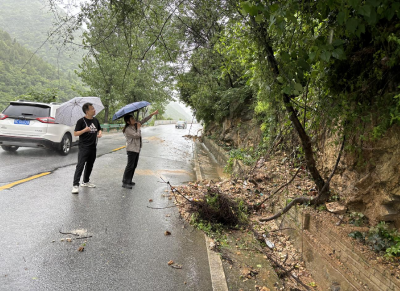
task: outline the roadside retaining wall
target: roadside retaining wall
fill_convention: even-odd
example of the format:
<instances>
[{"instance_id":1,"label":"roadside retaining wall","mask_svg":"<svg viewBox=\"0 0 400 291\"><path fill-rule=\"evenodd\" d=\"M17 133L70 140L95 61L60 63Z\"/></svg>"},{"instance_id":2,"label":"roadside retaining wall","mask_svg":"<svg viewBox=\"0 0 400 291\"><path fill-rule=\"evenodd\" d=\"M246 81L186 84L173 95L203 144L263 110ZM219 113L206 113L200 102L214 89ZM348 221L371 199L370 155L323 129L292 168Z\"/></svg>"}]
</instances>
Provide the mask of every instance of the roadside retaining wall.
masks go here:
<instances>
[{"instance_id":1,"label":"roadside retaining wall","mask_svg":"<svg viewBox=\"0 0 400 291\"><path fill-rule=\"evenodd\" d=\"M400 290L400 280L391 275L390 269L382 267L381 265L373 264L349 241L342 239L337 231L340 226L332 227L331 223L326 223L323 219L314 213L311 214L306 210L300 207L293 207L284 218L283 224L282 228L293 228L286 232L291 238L300 251L302 250L304 260L308 269L316 280L321 290L374 290L378 291L385 290ZM276 208L274 212L279 211ZM305 223L306 220L310 222Z\"/></svg>"},{"instance_id":2,"label":"roadside retaining wall","mask_svg":"<svg viewBox=\"0 0 400 291\"><path fill-rule=\"evenodd\" d=\"M291 228L285 231L297 247L303 254L303 258L306 264L307 269L311 272L318 285L319 290L330 290L334 291L355 290L392 291L400 290L400 280L391 274L391 270L382 266L377 264L373 264L352 244L351 240L343 240L340 236L337 228L326 222L314 212L308 210L298 206L293 208L285 214L282 223L282 228ZM221 165L225 165L229 159L228 153L207 137L203 137L203 142ZM250 168L237 161L235 164L233 172L239 175ZM280 209L273 209L274 214L284 207L283 203L277 205Z\"/></svg>"},{"instance_id":3,"label":"roadside retaining wall","mask_svg":"<svg viewBox=\"0 0 400 291\"><path fill-rule=\"evenodd\" d=\"M214 156L218 162L221 166L225 166L230 158L228 153L222 148L219 146L212 140L206 137L203 137L203 143ZM242 163L242 162L238 160L234 160L233 162L232 169L232 176L241 178L240 177L245 173L251 169L247 166Z\"/></svg>"}]
</instances>

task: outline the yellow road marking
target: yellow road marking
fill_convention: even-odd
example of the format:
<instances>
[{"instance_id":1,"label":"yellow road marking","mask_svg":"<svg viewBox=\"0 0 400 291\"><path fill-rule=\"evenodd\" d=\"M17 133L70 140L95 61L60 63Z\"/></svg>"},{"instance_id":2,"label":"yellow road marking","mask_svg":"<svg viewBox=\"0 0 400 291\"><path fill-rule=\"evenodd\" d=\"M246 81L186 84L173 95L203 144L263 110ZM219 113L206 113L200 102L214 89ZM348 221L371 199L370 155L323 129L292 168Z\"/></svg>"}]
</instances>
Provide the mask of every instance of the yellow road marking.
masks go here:
<instances>
[{"instance_id":1,"label":"yellow road marking","mask_svg":"<svg viewBox=\"0 0 400 291\"><path fill-rule=\"evenodd\" d=\"M0 187L0 191L3 191L1 190L12 188L12 187L17 185L34 179L50 174L52 172L45 172L43 173L29 177L29 178L24 179L8 184Z\"/></svg>"},{"instance_id":2,"label":"yellow road marking","mask_svg":"<svg viewBox=\"0 0 400 291\"><path fill-rule=\"evenodd\" d=\"M47 175L51 173L52 172L46 172L39 174L28 178L17 181L3 186L0 186L0 191L7 189L9 189L19 184L30 181L31 180L39 178ZM122 147L112 150L112 152L120 150L126 147L127 146L122 146Z\"/></svg>"},{"instance_id":3,"label":"yellow road marking","mask_svg":"<svg viewBox=\"0 0 400 291\"><path fill-rule=\"evenodd\" d=\"M119 148L117 148L111 151L114 152L120 150L126 147L127 146L123 146Z\"/></svg>"}]
</instances>

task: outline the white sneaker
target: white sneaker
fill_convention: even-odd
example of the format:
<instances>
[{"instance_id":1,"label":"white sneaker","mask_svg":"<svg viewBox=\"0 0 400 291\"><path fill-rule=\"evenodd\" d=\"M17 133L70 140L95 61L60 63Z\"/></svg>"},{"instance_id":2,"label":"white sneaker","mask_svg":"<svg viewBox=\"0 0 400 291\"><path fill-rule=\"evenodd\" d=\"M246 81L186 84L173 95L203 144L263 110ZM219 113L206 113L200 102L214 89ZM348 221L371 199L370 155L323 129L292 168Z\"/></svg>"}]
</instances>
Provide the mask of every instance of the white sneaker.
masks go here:
<instances>
[{"instance_id":1,"label":"white sneaker","mask_svg":"<svg viewBox=\"0 0 400 291\"><path fill-rule=\"evenodd\" d=\"M89 182L85 183L81 183L81 186L84 187L95 188L96 186L96 185Z\"/></svg>"},{"instance_id":2,"label":"white sneaker","mask_svg":"<svg viewBox=\"0 0 400 291\"><path fill-rule=\"evenodd\" d=\"M79 186L73 186L72 190L72 194L78 194L79 192Z\"/></svg>"}]
</instances>

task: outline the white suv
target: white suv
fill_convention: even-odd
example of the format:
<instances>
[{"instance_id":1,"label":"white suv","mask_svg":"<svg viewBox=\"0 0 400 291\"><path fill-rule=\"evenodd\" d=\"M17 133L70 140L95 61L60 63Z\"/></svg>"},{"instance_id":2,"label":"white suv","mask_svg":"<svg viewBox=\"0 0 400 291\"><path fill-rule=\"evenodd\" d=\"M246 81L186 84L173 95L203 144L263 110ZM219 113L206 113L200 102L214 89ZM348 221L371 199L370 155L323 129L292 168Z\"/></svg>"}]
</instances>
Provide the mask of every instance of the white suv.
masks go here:
<instances>
[{"instance_id":1,"label":"white suv","mask_svg":"<svg viewBox=\"0 0 400 291\"><path fill-rule=\"evenodd\" d=\"M15 151L20 147L36 147L52 149L59 151L61 155L68 155L72 146L78 144L79 138L73 135L74 127L55 123L55 119L56 109L61 105L57 103L50 103L50 104L21 100L10 102L9 106L0 114L0 144L4 151Z\"/></svg>"}]
</instances>

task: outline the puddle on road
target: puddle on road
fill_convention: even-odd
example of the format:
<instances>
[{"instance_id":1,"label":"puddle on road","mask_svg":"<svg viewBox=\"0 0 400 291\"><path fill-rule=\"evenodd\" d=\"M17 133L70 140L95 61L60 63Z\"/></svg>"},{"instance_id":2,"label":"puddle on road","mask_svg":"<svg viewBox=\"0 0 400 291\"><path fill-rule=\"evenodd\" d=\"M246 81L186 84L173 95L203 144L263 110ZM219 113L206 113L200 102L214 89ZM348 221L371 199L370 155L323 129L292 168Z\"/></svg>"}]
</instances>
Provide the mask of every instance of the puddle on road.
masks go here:
<instances>
[{"instance_id":1,"label":"puddle on road","mask_svg":"<svg viewBox=\"0 0 400 291\"><path fill-rule=\"evenodd\" d=\"M144 136L143 141L157 141L163 143L161 142L165 142L166 141L158 137L154 136L149 136L151 137L145 137Z\"/></svg>"},{"instance_id":2,"label":"puddle on road","mask_svg":"<svg viewBox=\"0 0 400 291\"><path fill-rule=\"evenodd\" d=\"M192 173L188 171L184 170L159 170L155 171L147 169L137 169L135 172L135 174L139 175L152 176L150 175L159 176L165 174L174 174L187 175L191 175Z\"/></svg>"}]
</instances>

